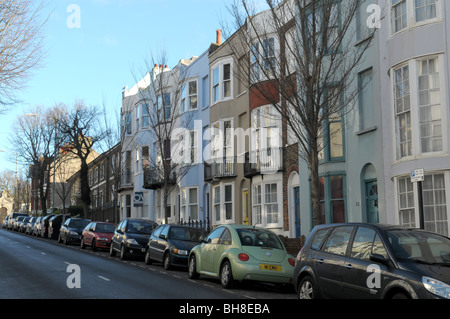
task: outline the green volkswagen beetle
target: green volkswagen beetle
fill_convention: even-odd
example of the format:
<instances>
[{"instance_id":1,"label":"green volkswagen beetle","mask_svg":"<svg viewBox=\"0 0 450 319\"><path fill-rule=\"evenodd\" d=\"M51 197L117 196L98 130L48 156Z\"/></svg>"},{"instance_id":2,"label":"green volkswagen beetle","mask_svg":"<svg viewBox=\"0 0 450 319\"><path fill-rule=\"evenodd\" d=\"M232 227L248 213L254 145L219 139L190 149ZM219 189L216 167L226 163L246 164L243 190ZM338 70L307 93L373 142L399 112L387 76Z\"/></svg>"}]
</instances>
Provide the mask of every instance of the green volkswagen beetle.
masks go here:
<instances>
[{"instance_id":1,"label":"green volkswagen beetle","mask_svg":"<svg viewBox=\"0 0 450 319\"><path fill-rule=\"evenodd\" d=\"M293 257L287 253L283 244L275 233L267 229L244 225L221 225L212 231L203 243L194 247L190 252L188 270L189 278L196 279L201 275L205 275L219 278L221 283L224 288L230 288L235 281L251 280L284 284L292 284L295 261Z\"/></svg>"}]
</instances>

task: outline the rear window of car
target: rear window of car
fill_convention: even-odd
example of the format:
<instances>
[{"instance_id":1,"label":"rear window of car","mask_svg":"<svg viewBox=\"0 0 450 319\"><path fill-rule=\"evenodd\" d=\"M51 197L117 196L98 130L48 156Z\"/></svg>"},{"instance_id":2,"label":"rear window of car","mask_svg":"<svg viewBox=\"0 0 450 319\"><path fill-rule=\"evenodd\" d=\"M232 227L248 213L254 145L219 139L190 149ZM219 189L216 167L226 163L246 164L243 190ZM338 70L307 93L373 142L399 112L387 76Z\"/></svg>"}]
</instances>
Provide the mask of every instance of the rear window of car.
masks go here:
<instances>
[{"instance_id":1,"label":"rear window of car","mask_svg":"<svg viewBox=\"0 0 450 319\"><path fill-rule=\"evenodd\" d=\"M326 229L321 229L317 231L314 235L311 245L311 249L316 250L320 250L323 243L325 239L328 235L331 232L332 228L324 228Z\"/></svg>"}]
</instances>

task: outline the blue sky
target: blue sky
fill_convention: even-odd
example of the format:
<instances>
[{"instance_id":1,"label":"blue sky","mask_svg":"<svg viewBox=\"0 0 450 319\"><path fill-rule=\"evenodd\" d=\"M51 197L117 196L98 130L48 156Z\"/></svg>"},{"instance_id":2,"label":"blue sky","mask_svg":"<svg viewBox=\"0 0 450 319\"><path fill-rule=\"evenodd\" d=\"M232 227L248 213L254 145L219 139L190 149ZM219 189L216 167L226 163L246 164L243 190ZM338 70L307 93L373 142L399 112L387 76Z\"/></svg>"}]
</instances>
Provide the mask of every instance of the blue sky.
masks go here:
<instances>
[{"instance_id":1,"label":"blue sky","mask_svg":"<svg viewBox=\"0 0 450 319\"><path fill-rule=\"evenodd\" d=\"M12 133L10 127L17 117L36 105L49 107L61 102L71 105L77 99L82 99L89 105L102 107L104 102L111 114L120 110L122 87L135 85L136 76L133 72L143 68L144 61L151 53L158 54L163 48L167 53L169 67L174 67L180 59L201 55L216 38L216 29L220 29L224 20L231 19L227 7L232 0L54 0L50 0L44 12L50 15L45 31L45 43L46 55L43 64L25 84L25 88L17 95L23 102L5 115L0 115L0 150L14 151L8 140L8 136ZM7 169L15 171L15 155L2 152L0 156L0 171ZM80 28L69 28L67 21L75 11L66 11L72 3L80 9Z\"/></svg>"}]
</instances>

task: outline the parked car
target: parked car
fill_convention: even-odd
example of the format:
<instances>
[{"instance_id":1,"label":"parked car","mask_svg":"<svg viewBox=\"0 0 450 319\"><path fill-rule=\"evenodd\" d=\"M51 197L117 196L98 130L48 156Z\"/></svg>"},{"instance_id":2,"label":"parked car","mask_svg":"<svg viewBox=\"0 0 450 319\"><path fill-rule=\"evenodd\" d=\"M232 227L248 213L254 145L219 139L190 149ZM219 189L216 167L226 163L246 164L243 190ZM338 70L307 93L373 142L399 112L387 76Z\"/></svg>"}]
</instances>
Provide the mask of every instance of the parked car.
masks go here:
<instances>
[{"instance_id":1,"label":"parked car","mask_svg":"<svg viewBox=\"0 0 450 319\"><path fill-rule=\"evenodd\" d=\"M228 288L232 287L235 281L251 280L256 281L269 282L281 284L292 284L293 273L295 264L294 258L288 254L283 244L275 233L267 229L244 225L221 225L211 232L203 243L194 247L190 252L188 270L189 278L194 279L198 278L201 274L219 278L221 283L224 288Z\"/></svg>"},{"instance_id":2,"label":"parked car","mask_svg":"<svg viewBox=\"0 0 450 319\"><path fill-rule=\"evenodd\" d=\"M28 223L31 218L30 216L26 216L18 222L17 230L20 232L25 232L26 228Z\"/></svg>"},{"instance_id":3,"label":"parked car","mask_svg":"<svg viewBox=\"0 0 450 319\"><path fill-rule=\"evenodd\" d=\"M15 225L15 221L16 221L18 217L23 216L27 216L29 215L25 213L13 212L7 216L8 220L7 225L7 229L12 230L13 230Z\"/></svg>"},{"instance_id":4,"label":"parked car","mask_svg":"<svg viewBox=\"0 0 450 319\"><path fill-rule=\"evenodd\" d=\"M39 218L37 217L31 217L29 221L26 226L25 231L26 234L32 235L34 226L36 221Z\"/></svg>"},{"instance_id":5,"label":"parked car","mask_svg":"<svg viewBox=\"0 0 450 319\"><path fill-rule=\"evenodd\" d=\"M19 231L20 224L26 216L18 216L18 217L14 219L13 224L13 230L15 231Z\"/></svg>"},{"instance_id":6,"label":"parked car","mask_svg":"<svg viewBox=\"0 0 450 319\"><path fill-rule=\"evenodd\" d=\"M91 246L91 249L95 251L98 248L102 248L109 249L111 244L111 240L114 234L115 226L114 224L105 222L90 222L85 228L82 233L80 243L82 250L87 246Z\"/></svg>"},{"instance_id":7,"label":"parked car","mask_svg":"<svg viewBox=\"0 0 450 319\"><path fill-rule=\"evenodd\" d=\"M171 266L180 266L187 267L189 254L192 248L202 242L202 240L206 237L204 232L200 229L178 225L172 225L159 225L151 235L148 242L144 259L147 264L151 264L154 261L162 262L165 269L167 270L171 268Z\"/></svg>"},{"instance_id":8,"label":"parked car","mask_svg":"<svg viewBox=\"0 0 450 319\"><path fill-rule=\"evenodd\" d=\"M58 239L59 235L60 229L63 223L68 218L67 216L62 214L57 214L59 215L55 215L49 219L48 226L48 238L53 239Z\"/></svg>"},{"instance_id":9,"label":"parked car","mask_svg":"<svg viewBox=\"0 0 450 319\"><path fill-rule=\"evenodd\" d=\"M395 299L418 298L445 298L450 299L450 238L427 231L390 225L355 223L357 224L346 224L322 225L314 228L298 255L294 274L295 284L299 298L303 299L314 298L372 298Z\"/></svg>"},{"instance_id":10,"label":"parked car","mask_svg":"<svg viewBox=\"0 0 450 319\"><path fill-rule=\"evenodd\" d=\"M123 260L129 256L142 257L145 255L146 247L150 236L153 231L158 225L157 223L151 220L137 219L124 219L117 227L111 240L110 253L111 256L115 256L118 251L120 254L120 258Z\"/></svg>"},{"instance_id":11,"label":"parked car","mask_svg":"<svg viewBox=\"0 0 450 319\"><path fill-rule=\"evenodd\" d=\"M65 223L61 226L58 238L58 243L62 243L62 242L66 245L74 242L79 243L81 239L81 235L84 229L91 221L90 219L76 218L70 218L65 221Z\"/></svg>"},{"instance_id":12,"label":"parked car","mask_svg":"<svg viewBox=\"0 0 450 319\"><path fill-rule=\"evenodd\" d=\"M5 217L2 224L2 228L6 229L8 224L8 219L9 218Z\"/></svg>"},{"instance_id":13,"label":"parked car","mask_svg":"<svg viewBox=\"0 0 450 319\"><path fill-rule=\"evenodd\" d=\"M35 236L39 236L41 227L41 221L43 217L38 217L35 222L34 226L33 227L32 235Z\"/></svg>"},{"instance_id":14,"label":"parked car","mask_svg":"<svg viewBox=\"0 0 450 319\"><path fill-rule=\"evenodd\" d=\"M49 221L54 215L55 214L50 214L43 217L40 222L41 224L40 228L40 232L38 235L44 238L47 238L48 236Z\"/></svg>"}]
</instances>

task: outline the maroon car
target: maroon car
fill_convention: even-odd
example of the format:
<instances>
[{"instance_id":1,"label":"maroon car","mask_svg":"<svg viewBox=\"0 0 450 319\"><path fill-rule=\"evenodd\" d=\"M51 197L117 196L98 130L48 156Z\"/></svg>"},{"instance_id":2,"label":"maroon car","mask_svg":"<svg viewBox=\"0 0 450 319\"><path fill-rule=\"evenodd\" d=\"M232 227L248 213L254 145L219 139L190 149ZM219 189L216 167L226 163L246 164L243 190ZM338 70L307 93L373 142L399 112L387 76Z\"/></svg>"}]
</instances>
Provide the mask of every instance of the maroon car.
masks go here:
<instances>
[{"instance_id":1,"label":"maroon car","mask_svg":"<svg viewBox=\"0 0 450 319\"><path fill-rule=\"evenodd\" d=\"M83 231L81 237L81 248L83 249L87 246L91 246L92 250L96 250L98 248L102 248L109 249L111 243L111 239L114 234L115 225L111 223L105 222L90 222Z\"/></svg>"}]
</instances>

